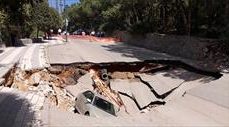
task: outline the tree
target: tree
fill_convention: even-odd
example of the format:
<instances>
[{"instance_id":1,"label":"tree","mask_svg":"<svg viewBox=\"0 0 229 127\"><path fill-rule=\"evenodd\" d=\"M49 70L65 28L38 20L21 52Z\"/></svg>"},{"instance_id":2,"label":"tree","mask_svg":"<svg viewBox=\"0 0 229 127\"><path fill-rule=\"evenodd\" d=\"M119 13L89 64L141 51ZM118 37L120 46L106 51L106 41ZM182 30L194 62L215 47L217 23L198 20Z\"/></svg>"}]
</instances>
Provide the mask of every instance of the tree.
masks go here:
<instances>
[{"instance_id":1,"label":"tree","mask_svg":"<svg viewBox=\"0 0 229 127\"><path fill-rule=\"evenodd\" d=\"M43 3L39 3L36 7L33 8L32 15L32 19L33 23L35 26L37 30L37 38L38 36L39 31L47 32L48 31L51 29L57 29L62 27L62 20L58 12L54 9L50 7L49 7L47 2L41 2Z\"/></svg>"},{"instance_id":2,"label":"tree","mask_svg":"<svg viewBox=\"0 0 229 127\"><path fill-rule=\"evenodd\" d=\"M5 27L1 29L2 33L5 38L4 38L7 43L7 45L14 45L14 40L15 42L16 38L29 37L33 30L31 14L32 12L32 8L38 3L47 0L1 0L0 3L0 12L4 12L4 20L1 19L1 25ZM11 43L8 42L12 41L11 42Z\"/></svg>"},{"instance_id":3,"label":"tree","mask_svg":"<svg viewBox=\"0 0 229 127\"><path fill-rule=\"evenodd\" d=\"M0 28L2 28L6 18L6 14L2 11L0 11Z\"/></svg>"},{"instance_id":4,"label":"tree","mask_svg":"<svg viewBox=\"0 0 229 127\"><path fill-rule=\"evenodd\" d=\"M103 31L111 32L117 30L124 30L135 33L139 34L140 33L144 34L154 32L167 34L190 35L205 37L218 38L224 38L228 36L229 30L229 0L162 0L80 0L80 2L72 6L67 9L65 14L69 17L70 21L70 28L73 28L72 31L80 27L86 29L105 30Z\"/></svg>"}]
</instances>

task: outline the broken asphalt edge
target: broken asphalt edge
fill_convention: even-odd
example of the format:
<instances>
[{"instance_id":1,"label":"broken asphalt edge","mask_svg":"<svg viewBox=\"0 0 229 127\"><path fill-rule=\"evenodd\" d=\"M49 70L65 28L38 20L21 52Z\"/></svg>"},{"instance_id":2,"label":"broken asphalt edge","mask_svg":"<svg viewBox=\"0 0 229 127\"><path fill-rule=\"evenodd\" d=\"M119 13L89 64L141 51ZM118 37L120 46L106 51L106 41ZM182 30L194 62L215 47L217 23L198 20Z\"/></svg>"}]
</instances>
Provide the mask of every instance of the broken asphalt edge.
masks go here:
<instances>
[{"instance_id":1,"label":"broken asphalt edge","mask_svg":"<svg viewBox=\"0 0 229 127\"><path fill-rule=\"evenodd\" d=\"M65 64L61 63L60 64L56 63L55 64L51 64L51 66L73 66L80 67L80 65L88 65L89 68L88 69L91 67L96 66L100 68L105 68L109 66L116 65L120 65L120 66L129 64L128 65L132 64L133 65L141 63L156 64L168 65L172 67L178 67L186 70L192 72L202 75L213 77L216 79L218 79L222 77L224 75L218 70L214 70L211 68L207 68L209 69L204 68L196 67L179 60L143 60L145 61L128 62L104 62L100 63L86 62L78 62Z\"/></svg>"},{"instance_id":2,"label":"broken asphalt edge","mask_svg":"<svg viewBox=\"0 0 229 127\"><path fill-rule=\"evenodd\" d=\"M14 67L16 67L18 63L14 63L16 64L11 64L4 67L5 70L2 72L1 71L0 78L0 86L4 84L5 82L5 77L7 77L7 76L11 71Z\"/></svg>"}]
</instances>

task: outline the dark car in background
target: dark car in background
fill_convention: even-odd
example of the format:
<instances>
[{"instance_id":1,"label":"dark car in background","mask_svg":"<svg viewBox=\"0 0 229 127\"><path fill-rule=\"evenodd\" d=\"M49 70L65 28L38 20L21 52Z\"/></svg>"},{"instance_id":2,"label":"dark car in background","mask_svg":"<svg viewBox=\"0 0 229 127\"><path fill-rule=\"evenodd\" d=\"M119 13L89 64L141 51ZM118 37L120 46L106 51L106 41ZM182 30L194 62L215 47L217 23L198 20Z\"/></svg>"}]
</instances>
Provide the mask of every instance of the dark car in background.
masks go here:
<instances>
[{"instance_id":1,"label":"dark car in background","mask_svg":"<svg viewBox=\"0 0 229 127\"><path fill-rule=\"evenodd\" d=\"M105 37L105 32L101 31L97 31L99 32L96 32L95 36L98 37Z\"/></svg>"},{"instance_id":2,"label":"dark car in background","mask_svg":"<svg viewBox=\"0 0 229 127\"><path fill-rule=\"evenodd\" d=\"M83 35L81 34L85 31L81 29L79 29L77 30L71 34L75 35Z\"/></svg>"}]
</instances>

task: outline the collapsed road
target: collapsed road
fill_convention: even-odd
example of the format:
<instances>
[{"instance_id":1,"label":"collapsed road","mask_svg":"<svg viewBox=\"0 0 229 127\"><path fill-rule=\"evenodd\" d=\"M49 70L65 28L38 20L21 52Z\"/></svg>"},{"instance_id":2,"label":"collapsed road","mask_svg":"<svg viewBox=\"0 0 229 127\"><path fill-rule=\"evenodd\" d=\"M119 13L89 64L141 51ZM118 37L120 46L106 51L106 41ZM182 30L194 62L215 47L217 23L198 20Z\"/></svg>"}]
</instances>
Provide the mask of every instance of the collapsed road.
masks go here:
<instances>
[{"instance_id":1,"label":"collapsed road","mask_svg":"<svg viewBox=\"0 0 229 127\"><path fill-rule=\"evenodd\" d=\"M44 50L38 50L43 52L38 53L35 49L32 55L28 55L19 61L19 69L17 65L6 75L2 71L4 67L1 63L12 63L9 61L20 59L20 56L15 55L18 51L6 59L1 60L0 75L5 75L6 81L0 79L0 83L7 87L0 86L1 95L5 95L5 92L12 93L20 91L20 96L25 96L33 105L39 109L34 113L41 113L42 119L38 118L42 125L53 126L89 126L93 125L98 126L147 126L151 125L160 126L172 125L181 126L196 126L203 125L228 126L229 111L228 108L229 103L228 98L228 75L224 72L220 73L212 69L218 66L209 67L210 63L169 56L168 54L160 53L119 43L115 44L106 44L94 43L77 40L70 40L65 44L49 43ZM110 79L105 81L112 90L118 93L125 106L121 106L121 111L116 115L119 117L109 118L104 117L102 118L86 117L80 114L73 113L74 98L80 93L88 89L93 91L93 81L89 72L92 67L96 70L108 73L99 78ZM7 106L15 104L4 96L1 96L0 101L4 99L6 105L1 105L4 109L8 108L8 110L2 110L1 114L5 117L5 113L11 115L10 112L14 112L18 119L27 118L28 115L21 116L21 111L14 111L17 109L28 107L26 103L21 106ZM46 65L41 63L46 63L50 66L36 66L38 58L44 62L39 62L39 65ZM182 62L172 60L180 60L191 65L185 64ZM4 123L11 123L3 119ZM11 107L17 107L13 111ZM1 57L5 57L4 53ZM5 66L10 68L13 66ZM30 112L34 110L27 110Z\"/></svg>"},{"instance_id":2,"label":"collapsed road","mask_svg":"<svg viewBox=\"0 0 229 127\"><path fill-rule=\"evenodd\" d=\"M219 71L207 71L197 68L193 67L189 65L179 61L165 60L150 60L152 61L136 62L125 62L103 63L83 63L61 64L55 64L48 68L39 70L39 69L28 71L22 70L16 66L7 74L5 76L5 86L19 89L23 91L35 91L39 93L44 95L48 100L59 108L64 109L68 111L74 111L75 100L75 96L65 88L68 86L77 85L79 79L83 76L89 74L93 69L94 73L90 75L92 75L90 80L93 80L93 84L84 84L85 86L89 86L94 89L98 89L98 93L102 94L109 99L109 100L125 110L125 113L129 114L129 106L130 100L134 103L138 110L139 113L146 109L149 110L153 107L166 104L166 99L170 94L181 86L183 82L177 86L160 95L149 82L145 81L141 76L141 74L145 74L152 75L159 72L163 72L177 70L181 69L191 73L195 73L201 77L212 77L216 80L222 76ZM141 104L141 98L149 98L147 94L142 96L138 96L134 94L134 91L128 90L128 93L118 89L114 89L111 82L117 79L128 80L134 80L142 85L146 86L146 90L151 92L150 96L152 96L151 101L147 101L147 103ZM129 100L125 99L123 100L124 96L130 99ZM138 89L143 91L144 94L144 89ZM92 77L96 76L96 78Z\"/></svg>"}]
</instances>

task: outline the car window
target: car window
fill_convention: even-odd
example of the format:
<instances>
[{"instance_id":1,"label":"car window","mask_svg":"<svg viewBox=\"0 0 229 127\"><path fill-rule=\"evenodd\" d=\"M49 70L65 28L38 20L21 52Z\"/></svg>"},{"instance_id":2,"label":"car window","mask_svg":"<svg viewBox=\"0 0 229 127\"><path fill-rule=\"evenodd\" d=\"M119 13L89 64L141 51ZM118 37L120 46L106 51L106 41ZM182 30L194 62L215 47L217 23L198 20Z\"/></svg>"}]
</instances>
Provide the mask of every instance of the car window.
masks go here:
<instances>
[{"instance_id":1,"label":"car window","mask_svg":"<svg viewBox=\"0 0 229 127\"><path fill-rule=\"evenodd\" d=\"M94 94L90 91L87 91L83 93L84 96L92 102L93 98L94 98Z\"/></svg>"},{"instance_id":2,"label":"car window","mask_svg":"<svg viewBox=\"0 0 229 127\"><path fill-rule=\"evenodd\" d=\"M94 104L93 105L109 113L113 115L115 115L114 105L111 103L103 99L96 96L94 102Z\"/></svg>"}]
</instances>

